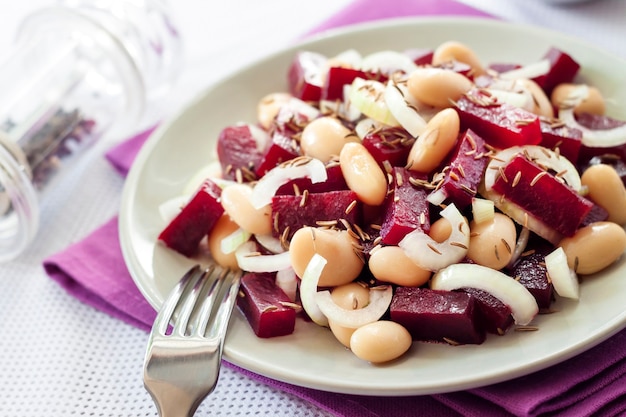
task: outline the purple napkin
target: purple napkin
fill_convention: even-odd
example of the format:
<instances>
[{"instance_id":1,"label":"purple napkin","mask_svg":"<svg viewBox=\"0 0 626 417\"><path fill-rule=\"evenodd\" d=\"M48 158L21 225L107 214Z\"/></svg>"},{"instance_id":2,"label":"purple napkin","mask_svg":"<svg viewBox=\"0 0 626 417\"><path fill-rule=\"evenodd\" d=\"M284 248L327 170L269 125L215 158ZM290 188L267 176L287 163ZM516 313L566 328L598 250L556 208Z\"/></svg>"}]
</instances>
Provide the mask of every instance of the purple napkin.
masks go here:
<instances>
[{"instance_id":1,"label":"purple napkin","mask_svg":"<svg viewBox=\"0 0 626 417\"><path fill-rule=\"evenodd\" d=\"M429 396L397 397L381 397L338 394L299 387L266 378L228 364L249 376L307 400L339 416L458 416L528 416L551 415L555 416L620 415L626 411L626 331L622 331L607 341L567 361L539 372L503 383L461 392ZM156 314L144 299L134 284L124 264L118 239L117 218L113 218L83 240L43 261L46 272L76 298L132 325L148 330ZM378 19L417 15L457 15L486 16L481 12L451 0L358 0L310 32L315 33L338 26ZM110 150L105 156L119 172L126 175L138 150L153 130L149 129Z\"/></svg>"}]
</instances>

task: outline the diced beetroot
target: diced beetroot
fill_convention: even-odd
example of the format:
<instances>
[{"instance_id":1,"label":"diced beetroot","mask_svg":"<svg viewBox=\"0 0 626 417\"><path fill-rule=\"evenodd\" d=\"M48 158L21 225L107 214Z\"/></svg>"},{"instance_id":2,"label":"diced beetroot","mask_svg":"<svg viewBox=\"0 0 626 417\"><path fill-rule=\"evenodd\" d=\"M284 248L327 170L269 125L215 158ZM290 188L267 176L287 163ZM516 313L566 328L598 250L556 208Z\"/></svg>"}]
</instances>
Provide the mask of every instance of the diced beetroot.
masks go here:
<instances>
[{"instance_id":1,"label":"diced beetroot","mask_svg":"<svg viewBox=\"0 0 626 417\"><path fill-rule=\"evenodd\" d=\"M361 142L383 169L384 167L384 161L388 161L391 166L406 166L408 155L415 140L403 128L391 127L380 130L376 130L366 134Z\"/></svg>"},{"instance_id":2,"label":"diced beetroot","mask_svg":"<svg viewBox=\"0 0 626 417\"><path fill-rule=\"evenodd\" d=\"M446 165L444 177L441 184L432 192L439 193L446 198L444 201L454 203L460 211L470 205L477 192L478 186L482 179L484 172L489 160L485 155L487 151L484 140L472 130L469 129L461 133L456 145L451 153Z\"/></svg>"},{"instance_id":3,"label":"diced beetroot","mask_svg":"<svg viewBox=\"0 0 626 417\"><path fill-rule=\"evenodd\" d=\"M404 53L411 58L416 65L420 66L429 65L432 63L432 59L434 54L434 50L427 48L415 48L413 49L409 49L404 51Z\"/></svg>"},{"instance_id":4,"label":"diced beetroot","mask_svg":"<svg viewBox=\"0 0 626 417\"><path fill-rule=\"evenodd\" d=\"M626 121L620 120L607 116L584 113L577 116L577 120L580 125L592 130L605 130L625 125ZM615 155L626 162L626 143L620 145L609 147L591 147L584 144L581 147L578 162L580 164L585 164L593 157L607 154L611 154Z\"/></svg>"},{"instance_id":5,"label":"diced beetroot","mask_svg":"<svg viewBox=\"0 0 626 417\"><path fill-rule=\"evenodd\" d=\"M288 80L289 92L294 96L305 101L319 101L321 97L322 87L327 58L323 55L315 52L307 51L302 51L297 53L288 70Z\"/></svg>"},{"instance_id":6,"label":"diced beetroot","mask_svg":"<svg viewBox=\"0 0 626 417\"><path fill-rule=\"evenodd\" d=\"M501 335L505 334L506 332L514 322L510 307L503 303L497 298L485 291L475 288L464 288L461 290L475 296L481 322L481 326L489 333Z\"/></svg>"},{"instance_id":7,"label":"diced beetroot","mask_svg":"<svg viewBox=\"0 0 626 417\"><path fill-rule=\"evenodd\" d=\"M540 119L542 135L542 140L539 145L551 149L558 148L560 154L571 162L575 164L577 163L582 141L582 131L578 129L566 126L557 122L545 119Z\"/></svg>"},{"instance_id":8,"label":"diced beetroot","mask_svg":"<svg viewBox=\"0 0 626 417\"><path fill-rule=\"evenodd\" d=\"M530 112L506 103L497 103L484 90L474 89L466 94L456 102L456 108L459 114L462 128L472 130L484 139L486 143L500 149L521 145L535 145L540 143L542 139L541 129L538 116Z\"/></svg>"},{"instance_id":9,"label":"diced beetroot","mask_svg":"<svg viewBox=\"0 0 626 417\"><path fill-rule=\"evenodd\" d=\"M276 193L278 195L291 195L298 194L307 190L311 193L322 193L332 191L348 190L347 184L344 178L339 164L335 163L331 163L326 165L327 180L323 182L313 184L309 178L305 177L292 180L281 186Z\"/></svg>"},{"instance_id":10,"label":"diced beetroot","mask_svg":"<svg viewBox=\"0 0 626 417\"><path fill-rule=\"evenodd\" d=\"M245 125L239 125L226 127L220 133L217 140L217 151L218 159L222 168L224 178L229 179L237 179L240 173L243 180L253 180L255 167L259 165L263 157L263 150L258 147L256 139L253 136L249 126Z\"/></svg>"},{"instance_id":11,"label":"diced beetroot","mask_svg":"<svg viewBox=\"0 0 626 417\"><path fill-rule=\"evenodd\" d=\"M360 223L361 217L361 206L355 192L348 190L321 193L305 193L301 195L275 195L272 199L271 207L274 226L272 233L277 237L285 236L289 240L297 230L304 226L316 226L317 221L337 221L344 219L351 223Z\"/></svg>"},{"instance_id":12,"label":"diced beetroot","mask_svg":"<svg viewBox=\"0 0 626 417\"><path fill-rule=\"evenodd\" d=\"M363 71L358 69L342 67L329 67L326 79L322 88L321 99L326 100L344 100L344 86L352 83L355 78L374 79L381 81L386 81L387 78L378 73L374 73Z\"/></svg>"},{"instance_id":13,"label":"diced beetroot","mask_svg":"<svg viewBox=\"0 0 626 417\"><path fill-rule=\"evenodd\" d=\"M594 203L592 208L585 218L583 220L580 226L580 228L596 222L602 221L606 221L609 215L607 210L598 205Z\"/></svg>"},{"instance_id":14,"label":"diced beetroot","mask_svg":"<svg viewBox=\"0 0 626 417\"><path fill-rule=\"evenodd\" d=\"M166 246L186 256L193 256L198 250L198 246L200 242L213 228L217 221L222 215L224 211L220 201L221 191L220 187L211 180L206 179L189 201L182 209L180 213L172 220L158 236L158 240L164 242Z\"/></svg>"},{"instance_id":15,"label":"diced beetroot","mask_svg":"<svg viewBox=\"0 0 626 417\"><path fill-rule=\"evenodd\" d=\"M540 309L548 309L554 299L554 292L553 287L548 278L545 263L545 255L542 250L522 257L516 264L511 271L511 275L527 288L534 297Z\"/></svg>"},{"instance_id":16,"label":"diced beetroot","mask_svg":"<svg viewBox=\"0 0 626 417\"><path fill-rule=\"evenodd\" d=\"M548 73L533 79L549 96L556 85L563 83L571 83L574 79L580 69L580 65L567 53L557 48L551 47L544 56L543 59L547 59L550 63L550 68Z\"/></svg>"},{"instance_id":17,"label":"diced beetroot","mask_svg":"<svg viewBox=\"0 0 626 417\"><path fill-rule=\"evenodd\" d=\"M522 153L513 158L503 169L502 174L498 176L493 185L493 190L519 206L531 216L536 218L549 227L566 236L572 236L592 208L593 203L581 196L576 192L553 175L545 171L535 163L528 160Z\"/></svg>"},{"instance_id":18,"label":"diced beetroot","mask_svg":"<svg viewBox=\"0 0 626 417\"><path fill-rule=\"evenodd\" d=\"M390 316L392 320L404 326L409 332L414 340L438 342L445 342L453 344L482 344L486 337L486 331L478 325L478 310L474 296L464 292L432 290L427 288L411 287L398 287L393 296L390 308Z\"/></svg>"},{"instance_id":19,"label":"diced beetroot","mask_svg":"<svg viewBox=\"0 0 626 417\"><path fill-rule=\"evenodd\" d=\"M410 183L410 178L418 178L422 180L427 180L427 176L417 173L411 172L405 168L398 167L394 167L392 174L393 178L391 186L391 193L389 193L385 203L384 217L380 232L382 243L389 245L397 245L405 235L414 230L419 229L426 233L430 230L429 204L426 199L427 193L422 187L416 187Z\"/></svg>"},{"instance_id":20,"label":"diced beetroot","mask_svg":"<svg viewBox=\"0 0 626 417\"><path fill-rule=\"evenodd\" d=\"M271 136L271 142L258 165L256 171L257 177L261 177L270 170L281 163L295 158L300 156L300 147L298 142L276 129Z\"/></svg>"},{"instance_id":21,"label":"diced beetroot","mask_svg":"<svg viewBox=\"0 0 626 417\"><path fill-rule=\"evenodd\" d=\"M241 277L240 292L237 301L238 307L244 315L256 335L261 338L268 338L292 334L295 328L296 311L291 304L289 297L275 283L275 273L246 273Z\"/></svg>"}]
</instances>

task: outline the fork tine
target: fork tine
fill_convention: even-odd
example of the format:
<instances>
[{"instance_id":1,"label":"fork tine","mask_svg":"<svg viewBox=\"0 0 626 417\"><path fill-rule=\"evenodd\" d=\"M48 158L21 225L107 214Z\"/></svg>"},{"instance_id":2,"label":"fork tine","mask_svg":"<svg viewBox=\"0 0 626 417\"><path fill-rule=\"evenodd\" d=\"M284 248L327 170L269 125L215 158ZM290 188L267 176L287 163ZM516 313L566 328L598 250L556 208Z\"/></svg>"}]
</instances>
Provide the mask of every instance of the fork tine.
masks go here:
<instances>
[{"instance_id":1,"label":"fork tine","mask_svg":"<svg viewBox=\"0 0 626 417\"><path fill-rule=\"evenodd\" d=\"M171 321L182 296L186 291L189 285L194 282L193 278L197 276L200 271L200 265L195 265L191 268L190 268L176 285L162 305L153 324L153 330L163 335L167 334L168 327Z\"/></svg>"},{"instance_id":2,"label":"fork tine","mask_svg":"<svg viewBox=\"0 0 626 417\"><path fill-rule=\"evenodd\" d=\"M241 271L229 271L221 278L224 282L223 286L225 287L222 294L222 298L212 326L209 331L208 337L211 338L220 337L220 352L224 341L224 337L235 302L238 294L241 275ZM228 277L232 275L232 279L228 282L226 282Z\"/></svg>"}]
</instances>

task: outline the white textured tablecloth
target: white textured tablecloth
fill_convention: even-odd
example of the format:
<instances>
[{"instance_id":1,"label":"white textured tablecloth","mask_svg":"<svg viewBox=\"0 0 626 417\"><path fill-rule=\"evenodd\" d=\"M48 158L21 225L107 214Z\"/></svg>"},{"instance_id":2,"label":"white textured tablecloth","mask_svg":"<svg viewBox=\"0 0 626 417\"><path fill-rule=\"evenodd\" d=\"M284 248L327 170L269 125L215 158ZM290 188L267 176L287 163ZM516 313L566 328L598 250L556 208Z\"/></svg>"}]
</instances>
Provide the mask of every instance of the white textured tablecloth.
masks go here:
<instances>
[{"instance_id":1,"label":"white textured tablecloth","mask_svg":"<svg viewBox=\"0 0 626 417\"><path fill-rule=\"evenodd\" d=\"M43 259L82 238L118 212L123 180L101 156L116 138L105 138L72 167L74 174L66 178L66 182L43 202L40 234L28 252L11 263L0 265L0 318L3 324L0 336L0 416L22 417L113 416L156 416L156 409L142 385L142 368L147 333L127 325L73 299L44 273L41 264ZM207 0L171 0L186 44L188 58L177 90L170 102L170 112L176 111L200 90L237 68L288 44L347 4L351 0L315 0L308 1L276 0L231 0L219 2ZM597 44L626 58L626 3L622 0L602 0L590 5L563 7L550 6L540 0L463 0L463 2L512 21L530 23L563 31ZM216 392L200 407L199 416L322 416L326 413L297 398L259 383L230 369L224 368ZM22 1L0 0L0 51L9 51L17 24L27 13L50 2L39 0Z\"/></svg>"}]
</instances>

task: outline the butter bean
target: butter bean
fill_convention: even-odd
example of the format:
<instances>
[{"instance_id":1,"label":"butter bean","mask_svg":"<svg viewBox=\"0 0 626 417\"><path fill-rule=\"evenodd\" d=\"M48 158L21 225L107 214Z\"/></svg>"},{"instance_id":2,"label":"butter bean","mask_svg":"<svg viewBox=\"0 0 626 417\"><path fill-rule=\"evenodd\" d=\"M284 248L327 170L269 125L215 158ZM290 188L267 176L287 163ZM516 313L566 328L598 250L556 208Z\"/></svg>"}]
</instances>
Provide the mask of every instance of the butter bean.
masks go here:
<instances>
[{"instance_id":1,"label":"butter bean","mask_svg":"<svg viewBox=\"0 0 626 417\"><path fill-rule=\"evenodd\" d=\"M222 190L221 197L222 206L231 219L242 228L250 233L264 235L272 233L271 207L267 205L259 209L254 208L250 200L252 193L251 187L245 184L234 184L226 187Z\"/></svg>"},{"instance_id":2,"label":"butter bean","mask_svg":"<svg viewBox=\"0 0 626 417\"><path fill-rule=\"evenodd\" d=\"M439 243L443 242L449 238L452 231L452 228L450 223L447 219L442 217L432 223L430 228L429 235L435 242Z\"/></svg>"},{"instance_id":3,"label":"butter bean","mask_svg":"<svg viewBox=\"0 0 626 417\"><path fill-rule=\"evenodd\" d=\"M598 164L590 167L584 171L581 177L581 183L588 188L588 198L606 210L609 215L608 220L623 226L626 222L626 189L618 173L612 166L605 164Z\"/></svg>"},{"instance_id":4,"label":"butter bean","mask_svg":"<svg viewBox=\"0 0 626 417\"><path fill-rule=\"evenodd\" d=\"M574 109L574 114L589 113L599 115L604 115L606 109L606 105L603 96L597 88L592 86L587 86L588 95L586 99L582 100ZM567 99L567 98L575 89L580 87L580 84L564 83L555 87L551 95L551 103L557 108L561 106Z\"/></svg>"},{"instance_id":5,"label":"butter bean","mask_svg":"<svg viewBox=\"0 0 626 417\"><path fill-rule=\"evenodd\" d=\"M626 249L626 233L622 227L612 222L595 222L578 230L574 236L563 238L559 244L563 249L567 257L568 265L579 274L583 275L592 274L600 271L612 264L620 258Z\"/></svg>"},{"instance_id":6,"label":"butter bean","mask_svg":"<svg viewBox=\"0 0 626 417\"><path fill-rule=\"evenodd\" d=\"M365 307L369 302L369 289L355 282L353 282L336 287L331 291L331 296L334 302L339 306L345 309L352 310ZM346 327L336 324L333 320L329 319L329 327L334 335L340 343L347 347L350 347L350 338L356 329Z\"/></svg>"},{"instance_id":7,"label":"butter bean","mask_svg":"<svg viewBox=\"0 0 626 417\"><path fill-rule=\"evenodd\" d=\"M362 144L353 142L345 144L341 150L339 157L340 165L342 173L349 188L356 193L359 200L369 205L377 206L384 202L388 190L387 177L374 158Z\"/></svg>"},{"instance_id":8,"label":"butter bean","mask_svg":"<svg viewBox=\"0 0 626 417\"><path fill-rule=\"evenodd\" d=\"M376 322L370 323L356 329L352 335L350 341L350 347L353 353L358 357L363 360L374 363L384 363L398 358L408 351L412 344L412 338L409 332L401 325L391 321L382 320Z\"/></svg>"},{"instance_id":9,"label":"butter bean","mask_svg":"<svg viewBox=\"0 0 626 417\"><path fill-rule=\"evenodd\" d=\"M221 247L221 243L223 239L239 229L239 225L230 219L230 215L224 214L219 218L208 237L208 245L210 253L213 259L222 267L234 269L234 270L239 269L235 253L233 252L227 254L222 251Z\"/></svg>"},{"instance_id":10,"label":"butter bean","mask_svg":"<svg viewBox=\"0 0 626 417\"><path fill-rule=\"evenodd\" d=\"M293 97L288 93L272 93L263 97L257 105L257 120L262 127L266 129L270 129L281 107L289 101Z\"/></svg>"},{"instance_id":11,"label":"butter bean","mask_svg":"<svg viewBox=\"0 0 626 417\"><path fill-rule=\"evenodd\" d=\"M331 116L325 116L316 119L307 124L301 133L300 144L302 150L305 155L319 159L324 162L330 161L333 157L337 157L346 143L358 141L358 137L355 135L336 118Z\"/></svg>"},{"instance_id":12,"label":"butter bean","mask_svg":"<svg viewBox=\"0 0 626 417\"><path fill-rule=\"evenodd\" d=\"M460 129L460 120L457 112L454 109L448 108L439 112L428 122L424 131L416 140L413 144L408 157L408 165L410 170L416 171L424 173L429 173L439 166L447 155L453 148L457 140Z\"/></svg>"},{"instance_id":13,"label":"butter bean","mask_svg":"<svg viewBox=\"0 0 626 417\"><path fill-rule=\"evenodd\" d=\"M295 232L290 243L289 250L292 267L298 276L302 277L306 267L315 253L325 258L327 263L320 277L318 286L323 287L333 287L351 282L358 277L364 265L362 260L355 252L354 246L358 243L347 231L310 227L303 227Z\"/></svg>"},{"instance_id":14,"label":"butter bean","mask_svg":"<svg viewBox=\"0 0 626 417\"><path fill-rule=\"evenodd\" d=\"M513 248L515 248L517 232L514 222L507 216L499 212L494 214L493 220L478 223L470 221L470 243L467 257L478 264L499 270L505 267L512 258Z\"/></svg>"},{"instance_id":15,"label":"butter bean","mask_svg":"<svg viewBox=\"0 0 626 417\"><path fill-rule=\"evenodd\" d=\"M382 281L403 286L420 286L426 283L431 276L431 272L418 266L405 254L404 250L397 246L385 246L374 250L369 259L368 264L370 271L374 277Z\"/></svg>"},{"instance_id":16,"label":"butter bean","mask_svg":"<svg viewBox=\"0 0 626 417\"><path fill-rule=\"evenodd\" d=\"M456 101L473 87L473 82L460 73L448 69L428 67L420 67L409 75L407 82L407 87L410 94L418 101L430 106L438 108L445 108L453 106L451 101Z\"/></svg>"},{"instance_id":17,"label":"butter bean","mask_svg":"<svg viewBox=\"0 0 626 417\"><path fill-rule=\"evenodd\" d=\"M472 72L473 76L482 75L486 73L485 69L477 55L469 46L457 41L447 41L438 46L433 53L432 64L435 65L441 65L453 61L463 62L472 68Z\"/></svg>"}]
</instances>

